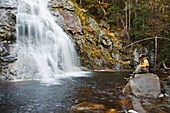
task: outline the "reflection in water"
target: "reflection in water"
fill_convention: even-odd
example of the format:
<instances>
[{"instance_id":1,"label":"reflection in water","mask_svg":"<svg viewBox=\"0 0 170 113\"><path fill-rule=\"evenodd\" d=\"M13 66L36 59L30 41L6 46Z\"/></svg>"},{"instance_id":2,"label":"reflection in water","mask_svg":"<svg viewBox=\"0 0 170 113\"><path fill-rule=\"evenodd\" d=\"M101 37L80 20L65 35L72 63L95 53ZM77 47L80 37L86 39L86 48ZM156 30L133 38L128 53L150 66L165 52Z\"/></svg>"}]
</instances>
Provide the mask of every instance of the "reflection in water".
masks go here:
<instances>
[{"instance_id":1,"label":"reflection in water","mask_svg":"<svg viewBox=\"0 0 170 113\"><path fill-rule=\"evenodd\" d=\"M1 81L0 84L0 111L4 113L10 113L8 112L17 113L33 112L40 113L50 113L48 112L55 113L64 113L68 112L71 107L72 106L78 103L86 101L95 102L103 104L108 108L115 108L119 110L122 110L121 106L116 103L116 99L117 100L121 98L121 91L126 82L123 78L124 77L129 74L124 72L112 73L94 72L96 73L86 73L90 76L85 77L65 78L61 79L61 84L55 85L47 85L39 81L34 81L12 82L7 82Z\"/></svg>"}]
</instances>

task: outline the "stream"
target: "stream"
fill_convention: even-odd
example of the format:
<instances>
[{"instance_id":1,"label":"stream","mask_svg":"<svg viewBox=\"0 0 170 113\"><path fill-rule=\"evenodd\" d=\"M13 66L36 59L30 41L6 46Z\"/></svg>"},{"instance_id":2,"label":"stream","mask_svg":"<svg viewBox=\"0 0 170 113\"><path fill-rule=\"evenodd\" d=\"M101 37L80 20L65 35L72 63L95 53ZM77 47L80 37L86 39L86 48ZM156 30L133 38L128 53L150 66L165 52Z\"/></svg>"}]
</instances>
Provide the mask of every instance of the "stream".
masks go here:
<instances>
[{"instance_id":1,"label":"stream","mask_svg":"<svg viewBox=\"0 0 170 113\"><path fill-rule=\"evenodd\" d=\"M84 102L96 102L104 105L108 108L114 108L119 110L123 110L121 106L117 104L117 101L121 99L122 97L121 91L125 84L126 84L126 80L124 78L125 76L126 78L129 72L89 72L87 73L83 73L81 74L86 74L86 76L64 78L59 80L56 80L57 84L53 84L45 83L41 81L20 81L12 82L4 81L0 81L0 112L3 113L65 113L69 112L70 108L74 105L78 103Z\"/></svg>"},{"instance_id":2,"label":"stream","mask_svg":"<svg viewBox=\"0 0 170 113\"><path fill-rule=\"evenodd\" d=\"M125 72L91 72L71 73L76 75L71 77L66 75L59 79L55 79L52 81L36 80L18 81L14 81L10 82L8 81L0 80L0 113L70 113L71 107L83 102L92 102L104 105L108 109L116 109L120 113L126 113L124 108L121 103L121 101L123 98L122 90L128 81L124 79L128 77L130 72L129 71ZM157 110L161 110L166 111L162 113L170 113L169 107L170 99L170 86L166 86L165 92L169 97L153 100L149 100L145 99L142 101L147 101L152 102L153 105L149 108L152 113L158 113ZM163 77L160 78L161 82L165 82ZM158 109L152 108L153 106L157 106ZM101 112L96 112L99 113Z\"/></svg>"}]
</instances>

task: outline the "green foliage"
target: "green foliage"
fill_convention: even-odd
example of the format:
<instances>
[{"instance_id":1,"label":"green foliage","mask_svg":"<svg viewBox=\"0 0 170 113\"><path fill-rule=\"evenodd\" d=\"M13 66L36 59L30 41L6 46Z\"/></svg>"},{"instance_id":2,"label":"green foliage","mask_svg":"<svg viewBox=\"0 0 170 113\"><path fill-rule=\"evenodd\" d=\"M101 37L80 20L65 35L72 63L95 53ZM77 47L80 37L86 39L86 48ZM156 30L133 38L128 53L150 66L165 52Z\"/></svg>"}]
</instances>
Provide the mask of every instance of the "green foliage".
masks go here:
<instances>
[{"instance_id":1,"label":"green foliage","mask_svg":"<svg viewBox=\"0 0 170 113\"><path fill-rule=\"evenodd\" d=\"M167 59L170 59L170 45L168 45L166 51L165 49L165 54Z\"/></svg>"},{"instance_id":2,"label":"green foliage","mask_svg":"<svg viewBox=\"0 0 170 113\"><path fill-rule=\"evenodd\" d=\"M84 1L78 4L84 8L88 8L89 13L90 13L94 16L96 20L103 20L104 17L106 21L110 26L110 30L115 31L118 38L122 38L124 44L128 44L133 42L136 41L150 37L154 37L156 36L170 38L170 11L169 0L102 0L103 2L100 0L81 0ZM162 41L158 41L159 56L161 60L161 58L170 57L170 44L168 41L164 41L160 40ZM154 45L149 42L151 41L145 41L140 43L141 45L146 46L151 45L148 47L152 47L149 49L153 49ZM103 8L105 12L106 10L106 13L103 12ZM130 40L132 42L127 42ZM163 42L164 44L161 43Z\"/></svg>"}]
</instances>

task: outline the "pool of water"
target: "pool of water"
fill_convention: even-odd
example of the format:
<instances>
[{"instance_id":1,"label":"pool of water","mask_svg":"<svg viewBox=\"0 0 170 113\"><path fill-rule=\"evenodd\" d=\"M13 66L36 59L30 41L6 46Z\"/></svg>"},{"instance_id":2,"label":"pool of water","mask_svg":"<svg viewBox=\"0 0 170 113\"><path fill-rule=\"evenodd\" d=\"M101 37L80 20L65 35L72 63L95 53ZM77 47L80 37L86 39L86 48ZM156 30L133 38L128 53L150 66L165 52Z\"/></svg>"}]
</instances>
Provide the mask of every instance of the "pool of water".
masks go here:
<instances>
[{"instance_id":1,"label":"pool of water","mask_svg":"<svg viewBox=\"0 0 170 113\"><path fill-rule=\"evenodd\" d=\"M124 77L128 77L128 72L90 72L85 74L88 76L65 78L61 79L59 84L52 84L52 85L38 81L20 81L14 82L0 81L0 112L3 113L65 113L69 112L70 108L74 105L78 103L85 102L96 102L104 105L108 108L113 108L119 110L123 109L122 108L121 106L117 104L117 100L118 100L123 97L122 96L121 91L124 86L127 82L124 78Z\"/></svg>"}]
</instances>

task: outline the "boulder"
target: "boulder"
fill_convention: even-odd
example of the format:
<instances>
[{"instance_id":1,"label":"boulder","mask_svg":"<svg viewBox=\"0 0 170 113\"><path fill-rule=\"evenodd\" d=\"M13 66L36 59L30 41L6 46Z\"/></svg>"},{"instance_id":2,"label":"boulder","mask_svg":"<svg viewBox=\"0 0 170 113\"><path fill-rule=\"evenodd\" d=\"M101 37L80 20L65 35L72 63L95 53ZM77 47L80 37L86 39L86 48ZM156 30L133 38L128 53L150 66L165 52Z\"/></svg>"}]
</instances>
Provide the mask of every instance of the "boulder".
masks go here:
<instances>
[{"instance_id":1,"label":"boulder","mask_svg":"<svg viewBox=\"0 0 170 113\"><path fill-rule=\"evenodd\" d=\"M132 94L139 97L153 98L157 98L161 92L159 77L155 74L151 73L148 73L144 74L137 74L136 73L135 78L130 79L126 86L123 90L123 93Z\"/></svg>"},{"instance_id":2,"label":"boulder","mask_svg":"<svg viewBox=\"0 0 170 113\"><path fill-rule=\"evenodd\" d=\"M138 100L135 96L131 95L126 95L128 96L125 96L121 102L123 106L125 106L128 110L129 108L128 113L132 113L131 111L134 111L133 113L137 113L135 112L136 110L137 112L138 113L147 113L147 111L143 108L142 104L139 99Z\"/></svg>"}]
</instances>

